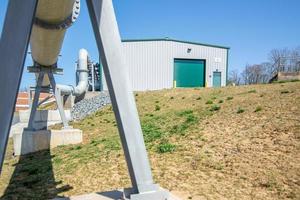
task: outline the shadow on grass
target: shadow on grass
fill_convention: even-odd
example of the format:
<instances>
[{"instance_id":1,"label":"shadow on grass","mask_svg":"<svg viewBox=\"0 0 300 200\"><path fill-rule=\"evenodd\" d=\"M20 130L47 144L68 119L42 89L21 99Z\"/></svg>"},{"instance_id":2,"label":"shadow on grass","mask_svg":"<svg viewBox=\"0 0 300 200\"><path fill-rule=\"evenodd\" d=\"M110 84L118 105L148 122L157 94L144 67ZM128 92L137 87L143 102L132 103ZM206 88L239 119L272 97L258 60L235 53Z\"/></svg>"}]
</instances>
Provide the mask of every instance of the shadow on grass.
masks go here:
<instances>
[{"instance_id":1,"label":"shadow on grass","mask_svg":"<svg viewBox=\"0 0 300 200\"><path fill-rule=\"evenodd\" d=\"M40 200L51 199L57 197L59 193L67 191L73 188L70 185L60 186L61 182L56 182L54 177L52 163L51 161L52 157L49 150L45 150L38 152L34 153L23 156L20 157L19 161L16 165L16 167L9 184L4 194L0 199L3 200Z\"/></svg>"}]
</instances>

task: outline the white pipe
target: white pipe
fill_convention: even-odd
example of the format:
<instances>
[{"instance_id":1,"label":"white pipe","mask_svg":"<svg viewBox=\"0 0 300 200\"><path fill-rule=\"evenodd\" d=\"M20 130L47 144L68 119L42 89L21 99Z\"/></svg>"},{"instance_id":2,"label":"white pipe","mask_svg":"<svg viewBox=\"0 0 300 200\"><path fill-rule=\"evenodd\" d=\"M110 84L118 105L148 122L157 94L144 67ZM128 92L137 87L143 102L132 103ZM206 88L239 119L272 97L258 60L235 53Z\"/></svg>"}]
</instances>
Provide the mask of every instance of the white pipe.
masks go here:
<instances>
[{"instance_id":1,"label":"white pipe","mask_svg":"<svg viewBox=\"0 0 300 200\"><path fill-rule=\"evenodd\" d=\"M50 66L56 64L61 49L65 34L66 29L54 29L42 27L34 23L32 30L31 38L30 43L32 55L33 60L39 64L43 66ZM75 0L39 0L36 13L36 18L45 22L49 24L59 24L64 22L68 17L72 15ZM78 1L75 2L78 4Z\"/></svg>"},{"instance_id":2,"label":"white pipe","mask_svg":"<svg viewBox=\"0 0 300 200\"><path fill-rule=\"evenodd\" d=\"M35 22L32 28L30 43L32 55L35 64L48 67L49 66L55 66L58 60L59 53L60 53L67 28L76 20L79 14L80 10L80 0L39 0L37 6ZM42 86L48 86L50 83L49 79L47 75L45 75Z\"/></svg>"},{"instance_id":3,"label":"white pipe","mask_svg":"<svg viewBox=\"0 0 300 200\"><path fill-rule=\"evenodd\" d=\"M57 83L56 88L60 90L61 94L66 95L80 96L81 95L87 90L88 84L88 54L87 50L83 49L82 48L79 52L79 56L78 60L77 71L79 74L79 81L76 87L75 87L68 85L62 85L58 84Z\"/></svg>"}]
</instances>

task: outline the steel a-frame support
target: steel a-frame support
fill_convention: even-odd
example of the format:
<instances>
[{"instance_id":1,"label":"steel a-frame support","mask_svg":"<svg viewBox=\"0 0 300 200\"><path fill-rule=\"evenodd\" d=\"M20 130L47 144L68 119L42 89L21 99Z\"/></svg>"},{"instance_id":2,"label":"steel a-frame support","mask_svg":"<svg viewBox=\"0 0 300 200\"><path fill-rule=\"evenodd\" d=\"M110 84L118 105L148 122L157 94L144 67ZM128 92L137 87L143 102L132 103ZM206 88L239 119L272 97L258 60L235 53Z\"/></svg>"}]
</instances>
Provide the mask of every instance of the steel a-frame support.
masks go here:
<instances>
[{"instance_id":1,"label":"steel a-frame support","mask_svg":"<svg viewBox=\"0 0 300 200\"><path fill-rule=\"evenodd\" d=\"M86 0L93 28L104 71L105 76L113 107L118 126L119 133L124 151L129 172L133 188L126 195L133 200L165 200L169 198L169 193L160 189L158 185L154 184L149 161L145 145L136 105L129 78L128 69L123 54L121 39L112 2L112 0Z\"/></svg>"},{"instance_id":2,"label":"steel a-frame support","mask_svg":"<svg viewBox=\"0 0 300 200\"><path fill-rule=\"evenodd\" d=\"M101 58L112 103L127 164L132 184L131 190L125 190L125 197L134 200L168 200L170 196L168 192L159 188L158 184L154 184L149 161L145 146L138 114L133 93L131 88L127 69L123 54L121 40L115 15L112 0L86 0L97 44ZM10 128L22 73L33 21L37 4L37 0L28 0L24 1L16 0L10 0L9 3L3 30L0 43L0 58L1 62L0 85L1 92L0 101L0 157L1 166L2 166Z\"/></svg>"},{"instance_id":3,"label":"steel a-frame support","mask_svg":"<svg viewBox=\"0 0 300 200\"><path fill-rule=\"evenodd\" d=\"M24 1L16 0L9 0L8 6L5 19L0 41L0 94L1 92L0 99L0 168L2 168L4 158L12 120L21 79L28 46L29 40L38 0L28 0Z\"/></svg>"}]
</instances>

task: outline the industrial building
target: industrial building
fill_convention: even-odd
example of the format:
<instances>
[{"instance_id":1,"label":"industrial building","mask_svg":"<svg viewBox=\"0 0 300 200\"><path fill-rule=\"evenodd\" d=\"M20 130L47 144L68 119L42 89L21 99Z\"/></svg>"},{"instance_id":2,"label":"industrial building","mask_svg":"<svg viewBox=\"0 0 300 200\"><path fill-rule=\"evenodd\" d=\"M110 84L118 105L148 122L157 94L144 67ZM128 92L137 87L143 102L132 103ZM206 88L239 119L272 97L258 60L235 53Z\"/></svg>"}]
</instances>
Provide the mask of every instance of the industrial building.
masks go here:
<instances>
[{"instance_id":1,"label":"industrial building","mask_svg":"<svg viewBox=\"0 0 300 200\"><path fill-rule=\"evenodd\" d=\"M228 71L228 57L229 47L207 44L176 40L166 38L164 39L132 40L123 40L122 42L125 56L129 70L129 75L132 85L134 91L142 91L166 89L180 87L219 87L226 86ZM103 73L102 74L103 91L107 89Z\"/></svg>"}]
</instances>

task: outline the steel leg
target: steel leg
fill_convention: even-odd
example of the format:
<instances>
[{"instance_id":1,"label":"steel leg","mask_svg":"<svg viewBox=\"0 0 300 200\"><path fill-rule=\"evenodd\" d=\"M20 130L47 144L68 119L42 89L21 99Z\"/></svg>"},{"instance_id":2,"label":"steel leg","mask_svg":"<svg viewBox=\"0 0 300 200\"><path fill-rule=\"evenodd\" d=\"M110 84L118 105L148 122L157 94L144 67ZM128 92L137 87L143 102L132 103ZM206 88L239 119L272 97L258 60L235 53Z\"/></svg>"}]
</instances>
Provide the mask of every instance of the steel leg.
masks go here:
<instances>
[{"instance_id":1,"label":"steel leg","mask_svg":"<svg viewBox=\"0 0 300 200\"><path fill-rule=\"evenodd\" d=\"M121 40L115 15L112 0L86 0L87 3L100 55L111 99L113 108L117 122L119 131L131 180L133 186L130 197L131 199L148 200L164 200L168 199L169 193L165 191L161 191L158 185L154 184L149 161L145 146L139 118L132 89L130 84L128 72L123 54Z\"/></svg>"},{"instance_id":2,"label":"steel leg","mask_svg":"<svg viewBox=\"0 0 300 200\"><path fill-rule=\"evenodd\" d=\"M37 4L37 0L28 0L24 1L16 0L10 0L8 6L4 24L0 41L0 61L1 59L0 67L1 71L0 76L0 92L1 90L0 103L1 107L0 112L0 168L2 168L4 158L12 120L17 96L27 51L34 16Z\"/></svg>"},{"instance_id":3,"label":"steel leg","mask_svg":"<svg viewBox=\"0 0 300 200\"><path fill-rule=\"evenodd\" d=\"M36 86L34 97L31 108L30 116L28 124L28 130L35 130L34 126L34 122L36 113L39 103L39 98L42 84L44 77L45 74L43 72L39 73L39 74Z\"/></svg>"},{"instance_id":4,"label":"steel leg","mask_svg":"<svg viewBox=\"0 0 300 200\"><path fill-rule=\"evenodd\" d=\"M57 88L56 87L56 83L54 77L52 73L48 73L48 75L52 89L53 90L56 101L57 106L63 123L65 129L66 128L70 128L68 124L68 121L65 115L64 109L63 106L63 99L61 95L61 91Z\"/></svg>"}]
</instances>

